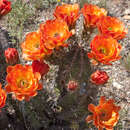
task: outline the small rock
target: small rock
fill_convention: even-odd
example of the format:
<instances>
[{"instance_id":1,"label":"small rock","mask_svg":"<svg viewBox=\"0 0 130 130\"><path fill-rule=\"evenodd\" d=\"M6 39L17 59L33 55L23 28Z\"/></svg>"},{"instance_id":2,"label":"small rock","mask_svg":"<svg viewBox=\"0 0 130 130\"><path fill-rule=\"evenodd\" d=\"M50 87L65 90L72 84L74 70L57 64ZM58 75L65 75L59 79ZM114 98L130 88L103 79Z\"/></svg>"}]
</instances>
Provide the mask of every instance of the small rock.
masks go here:
<instances>
[{"instance_id":1,"label":"small rock","mask_svg":"<svg viewBox=\"0 0 130 130\"><path fill-rule=\"evenodd\" d=\"M115 88L120 89L124 87L125 86L123 86L116 82L113 82L113 87L117 87Z\"/></svg>"},{"instance_id":2,"label":"small rock","mask_svg":"<svg viewBox=\"0 0 130 130\"><path fill-rule=\"evenodd\" d=\"M124 13L125 14L130 14L130 9L126 9Z\"/></svg>"},{"instance_id":3,"label":"small rock","mask_svg":"<svg viewBox=\"0 0 130 130\"><path fill-rule=\"evenodd\" d=\"M130 20L130 15L127 15L123 16L123 19L128 20Z\"/></svg>"}]
</instances>

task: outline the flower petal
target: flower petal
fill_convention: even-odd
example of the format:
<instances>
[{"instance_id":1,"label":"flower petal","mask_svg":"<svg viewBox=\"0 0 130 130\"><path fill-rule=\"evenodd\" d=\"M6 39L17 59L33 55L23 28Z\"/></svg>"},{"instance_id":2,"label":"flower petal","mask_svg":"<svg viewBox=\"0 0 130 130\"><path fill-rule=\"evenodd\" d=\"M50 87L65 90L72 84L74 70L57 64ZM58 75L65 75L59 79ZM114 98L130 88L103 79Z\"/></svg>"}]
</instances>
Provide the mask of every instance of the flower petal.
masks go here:
<instances>
[{"instance_id":1,"label":"flower petal","mask_svg":"<svg viewBox=\"0 0 130 130\"><path fill-rule=\"evenodd\" d=\"M90 116L87 116L85 120L86 120L87 123L93 120L93 116L92 115L88 115Z\"/></svg>"},{"instance_id":2,"label":"flower petal","mask_svg":"<svg viewBox=\"0 0 130 130\"><path fill-rule=\"evenodd\" d=\"M105 96L101 96L100 100L99 105L103 105L106 101L106 100Z\"/></svg>"},{"instance_id":3,"label":"flower petal","mask_svg":"<svg viewBox=\"0 0 130 130\"><path fill-rule=\"evenodd\" d=\"M93 104L89 104L88 106L88 110L93 113L95 112L95 106Z\"/></svg>"}]
</instances>

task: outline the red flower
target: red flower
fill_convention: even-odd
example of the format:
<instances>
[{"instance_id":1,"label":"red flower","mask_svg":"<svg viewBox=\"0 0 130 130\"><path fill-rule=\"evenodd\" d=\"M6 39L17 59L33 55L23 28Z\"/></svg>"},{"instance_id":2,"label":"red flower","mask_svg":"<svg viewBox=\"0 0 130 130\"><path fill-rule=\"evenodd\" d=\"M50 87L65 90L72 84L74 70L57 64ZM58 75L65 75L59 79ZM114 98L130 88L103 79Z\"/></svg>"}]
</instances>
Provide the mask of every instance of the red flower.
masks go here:
<instances>
[{"instance_id":1,"label":"red flower","mask_svg":"<svg viewBox=\"0 0 130 130\"><path fill-rule=\"evenodd\" d=\"M42 45L40 38L41 40L41 32L39 30L36 32L31 32L27 34L25 40L21 45L22 50L23 54L23 58L26 60L37 60L41 59L46 55L48 55L52 53L52 50L47 49L43 44Z\"/></svg>"},{"instance_id":2,"label":"red flower","mask_svg":"<svg viewBox=\"0 0 130 130\"><path fill-rule=\"evenodd\" d=\"M8 66L7 71L7 75L6 79L8 84L5 87L5 88L8 93L12 93L13 94L13 98L18 99L20 101L24 100L24 99L28 101L32 97L37 95L37 90L42 89L41 83L40 85L39 83L40 77L41 77L39 73L33 73L32 66L26 65L24 66L20 64L18 64L14 66Z\"/></svg>"},{"instance_id":3,"label":"red flower","mask_svg":"<svg viewBox=\"0 0 130 130\"><path fill-rule=\"evenodd\" d=\"M68 27L65 21L57 19L53 20L51 20L45 21L47 22L40 25L41 36L42 34L41 38L42 42L46 48L51 49L58 48L60 46L65 46L68 44L66 43L65 43L68 38L72 35L72 32L70 32Z\"/></svg>"},{"instance_id":4,"label":"red flower","mask_svg":"<svg viewBox=\"0 0 130 130\"><path fill-rule=\"evenodd\" d=\"M10 2L6 0L0 0L0 17L4 16L5 15L11 11L11 2Z\"/></svg>"},{"instance_id":5,"label":"red flower","mask_svg":"<svg viewBox=\"0 0 130 130\"><path fill-rule=\"evenodd\" d=\"M0 85L0 108L4 107L6 101L7 95L5 91L1 88L1 83Z\"/></svg>"},{"instance_id":6,"label":"red flower","mask_svg":"<svg viewBox=\"0 0 130 130\"><path fill-rule=\"evenodd\" d=\"M71 91L73 91L77 89L78 85L79 84L75 81L71 80L71 82L70 80L67 86L67 89Z\"/></svg>"},{"instance_id":7,"label":"red flower","mask_svg":"<svg viewBox=\"0 0 130 130\"><path fill-rule=\"evenodd\" d=\"M85 19L85 23L86 27L96 27L96 24L101 17L106 15L107 13L107 11L105 9L101 8L97 7L99 6L89 4L85 4L83 8L81 9L81 13L82 12Z\"/></svg>"},{"instance_id":8,"label":"red flower","mask_svg":"<svg viewBox=\"0 0 130 130\"><path fill-rule=\"evenodd\" d=\"M101 85L107 82L109 78L109 77L105 71L100 71L98 70L92 74L91 77L91 82L97 85Z\"/></svg>"},{"instance_id":9,"label":"red flower","mask_svg":"<svg viewBox=\"0 0 130 130\"><path fill-rule=\"evenodd\" d=\"M100 101L98 106L94 106L93 104L89 104L88 106L88 110L93 113L93 115L89 115L86 119L86 122L92 121L93 119L93 123L98 129L99 130L103 130L103 128L106 128L106 130L113 130L113 128L117 123L119 119L119 115L118 112L120 109L120 107L115 105L114 102L114 100L113 99L109 99L108 102L104 96L101 96Z\"/></svg>"},{"instance_id":10,"label":"red flower","mask_svg":"<svg viewBox=\"0 0 130 130\"><path fill-rule=\"evenodd\" d=\"M6 60L7 63L13 65L17 63L18 63L19 59L18 53L16 49L14 48L7 48L9 49L5 50L5 54Z\"/></svg>"},{"instance_id":11,"label":"red flower","mask_svg":"<svg viewBox=\"0 0 130 130\"><path fill-rule=\"evenodd\" d=\"M118 60L122 57L120 56L119 55L122 47L121 46L116 40L111 37L107 36L103 36L97 35L92 41L90 45L91 49L92 49L90 53L88 53L88 57L91 59L94 59L104 64L111 65L111 62Z\"/></svg>"},{"instance_id":12,"label":"red flower","mask_svg":"<svg viewBox=\"0 0 130 130\"><path fill-rule=\"evenodd\" d=\"M48 73L49 69L49 68L48 64L44 63L44 61L40 61L36 60L32 62L32 68L34 73L37 72L38 72L42 75L40 76L43 76Z\"/></svg>"},{"instance_id":13,"label":"red flower","mask_svg":"<svg viewBox=\"0 0 130 130\"><path fill-rule=\"evenodd\" d=\"M97 25L98 28L101 33L101 34L113 37L115 39L119 40L125 37L128 32L128 31L125 27L123 23L118 19L113 17L107 16L103 16L105 17L102 17L99 21Z\"/></svg>"},{"instance_id":14,"label":"red flower","mask_svg":"<svg viewBox=\"0 0 130 130\"><path fill-rule=\"evenodd\" d=\"M79 5L77 4L64 4L60 6L57 6L54 13L54 15L55 17L66 21L68 25L74 25L79 16Z\"/></svg>"}]
</instances>

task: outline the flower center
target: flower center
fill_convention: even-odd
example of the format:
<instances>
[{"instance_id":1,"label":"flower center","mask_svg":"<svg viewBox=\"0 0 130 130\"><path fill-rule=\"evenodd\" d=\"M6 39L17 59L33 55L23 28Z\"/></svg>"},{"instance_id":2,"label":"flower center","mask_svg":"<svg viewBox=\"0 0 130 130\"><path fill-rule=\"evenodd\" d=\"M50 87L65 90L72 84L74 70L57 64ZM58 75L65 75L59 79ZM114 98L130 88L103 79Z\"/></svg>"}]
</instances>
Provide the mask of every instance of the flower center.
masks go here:
<instances>
[{"instance_id":1,"label":"flower center","mask_svg":"<svg viewBox=\"0 0 130 130\"><path fill-rule=\"evenodd\" d=\"M107 52L105 48L100 48L99 51L101 53L107 55Z\"/></svg>"},{"instance_id":2,"label":"flower center","mask_svg":"<svg viewBox=\"0 0 130 130\"><path fill-rule=\"evenodd\" d=\"M111 112L107 111L109 110L101 109L99 112L99 114L100 120L104 121L108 121L111 117Z\"/></svg>"},{"instance_id":3,"label":"flower center","mask_svg":"<svg viewBox=\"0 0 130 130\"><path fill-rule=\"evenodd\" d=\"M102 112L101 117L105 117L105 113L103 113Z\"/></svg>"},{"instance_id":4,"label":"flower center","mask_svg":"<svg viewBox=\"0 0 130 130\"><path fill-rule=\"evenodd\" d=\"M36 43L35 45L35 49L36 47L38 50L39 46L39 43Z\"/></svg>"},{"instance_id":5,"label":"flower center","mask_svg":"<svg viewBox=\"0 0 130 130\"><path fill-rule=\"evenodd\" d=\"M59 35L59 33L55 33L54 36L54 37L58 37Z\"/></svg>"},{"instance_id":6,"label":"flower center","mask_svg":"<svg viewBox=\"0 0 130 130\"><path fill-rule=\"evenodd\" d=\"M28 84L27 80L20 80L18 83L18 87L21 88L27 88L29 84Z\"/></svg>"},{"instance_id":7,"label":"flower center","mask_svg":"<svg viewBox=\"0 0 130 130\"><path fill-rule=\"evenodd\" d=\"M111 31L112 31L112 27L109 27L108 30Z\"/></svg>"},{"instance_id":8,"label":"flower center","mask_svg":"<svg viewBox=\"0 0 130 130\"><path fill-rule=\"evenodd\" d=\"M105 111L102 111L100 114L100 119L103 121L107 120L106 119L106 115Z\"/></svg>"}]
</instances>

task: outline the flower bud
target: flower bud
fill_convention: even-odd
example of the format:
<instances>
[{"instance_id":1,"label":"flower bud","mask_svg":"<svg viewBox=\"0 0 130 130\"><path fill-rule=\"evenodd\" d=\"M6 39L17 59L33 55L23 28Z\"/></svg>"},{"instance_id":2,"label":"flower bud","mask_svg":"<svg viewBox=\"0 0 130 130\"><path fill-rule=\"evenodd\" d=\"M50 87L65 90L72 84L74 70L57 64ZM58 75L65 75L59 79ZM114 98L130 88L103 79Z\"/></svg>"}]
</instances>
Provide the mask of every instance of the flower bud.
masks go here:
<instances>
[{"instance_id":1,"label":"flower bud","mask_svg":"<svg viewBox=\"0 0 130 130\"><path fill-rule=\"evenodd\" d=\"M14 48L7 48L9 49L5 50L5 54L6 62L11 65L17 64L19 60L19 58L17 50Z\"/></svg>"},{"instance_id":2,"label":"flower bud","mask_svg":"<svg viewBox=\"0 0 130 130\"><path fill-rule=\"evenodd\" d=\"M1 0L0 3L0 17L4 16L5 15L11 11L11 2L6 0Z\"/></svg>"},{"instance_id":3,"label":"flower bud","mask_svg":"<svg viewBox=\"0 0 130 130\"><path fill-rule=\"evenodd\" d=\"M92 74L91 77L91 82L97 85L101 85L107 82L109 78L109 77L105 71L100 71L98 70Z\"/></svg>"},{"instance_id":4,"label":"flower bud","mask_svg":"<svg viewBox=\"0 0 130 130\"><path fill-rule=\"evenodd\" d=\"M43 76L48 73L49 69L49 68L48 64L44 63L44 61L40 61L36 60L32 62L32 68L34 73L37 72L38 72L42 75L40 76Z\"/></svg>"},{"instance_id":5,"label":"flower bud","mask_svg":"<svg viewBox=\"0 0 130 130\"><path fill-rule=\"evenodd\" d=\"M70 80L67 86L67 88L69 91L73 91L77 89L78 85L79 84L75 81L71 80L71 82Z\"/></svg>"}]
</instances>

